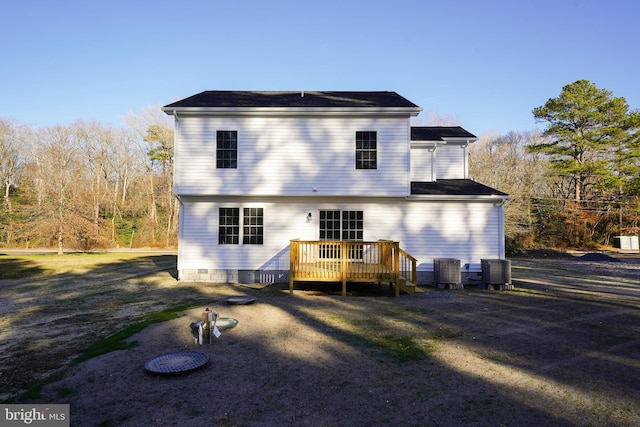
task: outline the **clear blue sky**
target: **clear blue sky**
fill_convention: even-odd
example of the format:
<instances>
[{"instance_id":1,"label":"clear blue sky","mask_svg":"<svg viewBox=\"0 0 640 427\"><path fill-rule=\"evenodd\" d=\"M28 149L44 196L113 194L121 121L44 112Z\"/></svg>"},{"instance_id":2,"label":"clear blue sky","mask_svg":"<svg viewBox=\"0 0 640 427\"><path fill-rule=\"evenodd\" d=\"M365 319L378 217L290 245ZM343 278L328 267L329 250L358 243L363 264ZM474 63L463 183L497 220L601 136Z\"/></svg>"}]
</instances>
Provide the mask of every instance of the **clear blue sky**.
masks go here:
<instances>
[{"instance_id":1,"label":"clear blue sky","mask_svg":"<svg viewBox=\"0 0 640 427\"><path fill-rule=\"evenodd\" d=\"M476 135L543 128L533 120L531 110L560 93L562 86L583 78L626 98L631 108L640 108L640 3L635 0L503 0L388 0L294 1L192 0L178 1L4 0L0 6L0 116L36 127L70 123L81 118L120 126L120 118L129 111L139 112L148 105L163 105L205 90L394 90L429 112L457 118L460 124Z\"/></svg>"}]
</instances>

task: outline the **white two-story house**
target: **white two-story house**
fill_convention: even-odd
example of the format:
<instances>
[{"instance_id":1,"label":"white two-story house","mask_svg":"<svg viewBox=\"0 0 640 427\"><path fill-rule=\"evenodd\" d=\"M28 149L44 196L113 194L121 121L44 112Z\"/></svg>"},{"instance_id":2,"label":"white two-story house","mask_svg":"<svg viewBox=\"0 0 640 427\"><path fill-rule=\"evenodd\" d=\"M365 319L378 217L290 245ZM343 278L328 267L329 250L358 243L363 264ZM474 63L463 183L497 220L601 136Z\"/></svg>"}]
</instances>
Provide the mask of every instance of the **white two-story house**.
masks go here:
<instances>
[{"instance_id":1,"label":"white two-story house","mask_svg":"<svg viewBox=\"0 0 640 427\"><path fill-rule=\"evenodd\" d=\"M468 179L467 148L478 138L460 127L411 127L410 119L420 113L421 108L394 92L300 92L206 91L165 106L162 110L175 118L174 192L180 203L178 262L179 279L184 281L227 282L288 281L290 268L290 245L292 240L315 241L395 241L417 261L417 283L426 284L433 282L434 259L459 259L463 278L480 271L481 258L505 259L503 207L507 194Z\"/></svg>"}]
</instances>

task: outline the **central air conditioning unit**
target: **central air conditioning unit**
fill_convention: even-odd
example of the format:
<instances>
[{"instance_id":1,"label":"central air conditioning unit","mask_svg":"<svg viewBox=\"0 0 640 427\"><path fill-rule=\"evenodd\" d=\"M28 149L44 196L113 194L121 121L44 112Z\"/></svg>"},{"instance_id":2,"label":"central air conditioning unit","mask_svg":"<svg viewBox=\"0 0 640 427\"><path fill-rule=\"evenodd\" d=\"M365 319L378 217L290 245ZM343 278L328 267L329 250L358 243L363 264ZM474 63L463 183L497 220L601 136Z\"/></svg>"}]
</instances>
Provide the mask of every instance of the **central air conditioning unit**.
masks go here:
<instances>
[{"instance_id":1,"label":"central air conditioning unit","mask_svg":"<svg viewBox=\"0 0 640 427\"><path fill-rule=\"evenodd\" d=\"M449 258L442 258L440 259L434 259L434 279L436 286L441 285L453 285L457 286L462 284L461 277L460 260Z\"/></svg>"},{"instance_id":2,"label":"central air conditioning unit","mask_svg":"<svg viewBox=\"0 0 640 427\"><path fill-rule=\"evenodd\" d=\"M504 259L481 259L482 281L484 285L511 285L511 261Z\"/></svg>"}]
</instances>

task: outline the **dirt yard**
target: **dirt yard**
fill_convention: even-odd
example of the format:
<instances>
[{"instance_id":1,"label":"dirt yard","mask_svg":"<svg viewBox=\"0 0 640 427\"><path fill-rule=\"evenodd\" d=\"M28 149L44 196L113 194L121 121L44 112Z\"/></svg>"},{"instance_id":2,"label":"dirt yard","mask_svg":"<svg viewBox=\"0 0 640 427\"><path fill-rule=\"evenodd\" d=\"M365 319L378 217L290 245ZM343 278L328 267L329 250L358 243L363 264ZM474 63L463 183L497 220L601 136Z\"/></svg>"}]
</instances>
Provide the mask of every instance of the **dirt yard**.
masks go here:
<instances>
[{"instance_id":1,"label":"dirt yard","mask_svg":"<svg viewBox=\"0 0 640 427\"><path fill-rule=\"evenodd\" d=\"M152 256L130 260L111 261L79 272L0 280L0 394L6 400L40 383L40 395L19 398L17 402L70 403L72 426L205 426L396 426L457 425L640 426L640 258L612 260L604 257L521 259L513 260L514 291L486 291L470 285L463 290L428 290L424 296L389 298L387 286L370 289L350 285L351 296L333 295L339 288L300 286L291 297L283 284L257 289L232 284L204 285L177 283L173 276L175 257ZM71 359L89 345L137 320L142 312L166 308L170 302L196 306L175 320L151 325L126 340L138 344L70 366ZM191 349L208 355L209 363L199 370L179 375L153 375L144 370L145 363L160 354ZM239 323L212 344L195 345L190 328L206 306ZM225 298L239 295L255 296L258 300L252 305L228 305Z\"/></svg>"}]
</instances>

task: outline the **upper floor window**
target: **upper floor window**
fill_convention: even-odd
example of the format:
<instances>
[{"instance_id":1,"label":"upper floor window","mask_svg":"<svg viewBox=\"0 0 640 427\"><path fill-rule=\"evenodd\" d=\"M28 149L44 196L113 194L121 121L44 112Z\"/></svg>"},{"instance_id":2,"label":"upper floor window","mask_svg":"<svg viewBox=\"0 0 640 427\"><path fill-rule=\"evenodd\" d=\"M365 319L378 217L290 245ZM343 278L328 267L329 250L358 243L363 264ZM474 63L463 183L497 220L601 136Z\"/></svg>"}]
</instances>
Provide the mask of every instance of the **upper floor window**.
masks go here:
<instances>
[{"instance_id":1,"label":"upper floor window","mask_svg":"<svg viewBox=\"0 0 640 427\"><path fill-rule=\"evenodd\" d=\"M356 169L377 169L377 132L373 131L356 131Z\"/></svg>"},{"instance_id":2,"label":"upper floor window","mask_svg":"<svg viewBox=\"0 0 640 427\"><path fill-rule=\"evenodd\" d=\"M224 131L218 130L217 135L216 162L216 168L237 168L237 131Z\"/></svg>"}]
</instances>

